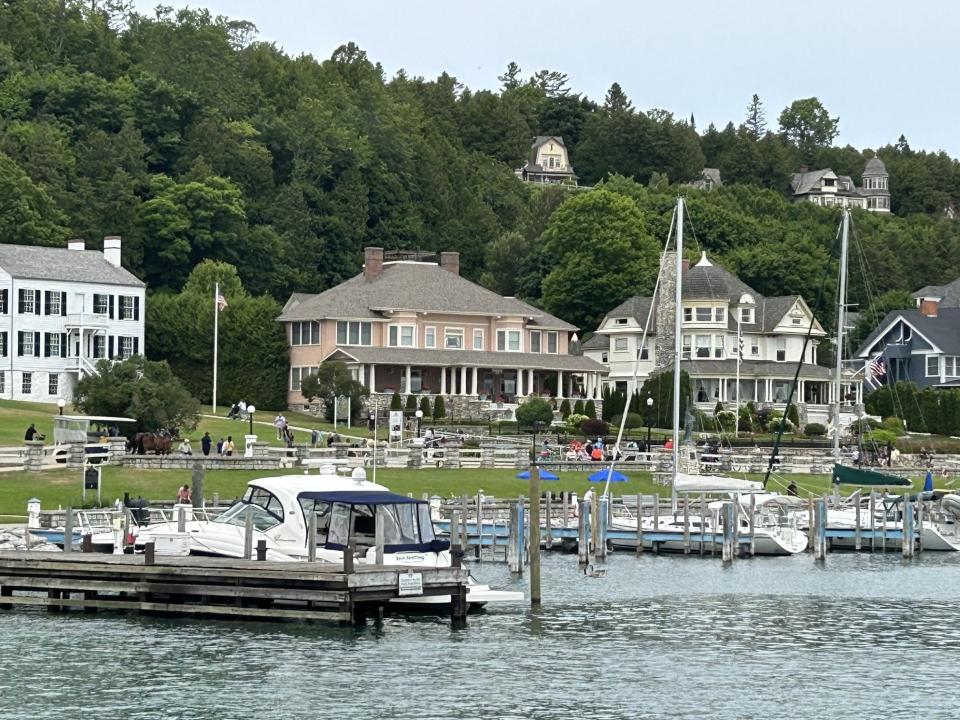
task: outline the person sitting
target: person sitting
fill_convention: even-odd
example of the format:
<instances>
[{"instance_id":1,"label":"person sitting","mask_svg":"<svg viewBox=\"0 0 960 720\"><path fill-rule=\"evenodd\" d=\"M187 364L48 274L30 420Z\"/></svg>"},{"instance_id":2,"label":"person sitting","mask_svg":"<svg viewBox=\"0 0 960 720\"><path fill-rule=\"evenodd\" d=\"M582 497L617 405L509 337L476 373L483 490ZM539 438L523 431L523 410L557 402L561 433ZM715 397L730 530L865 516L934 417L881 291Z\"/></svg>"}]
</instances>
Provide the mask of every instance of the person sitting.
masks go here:
<instances>
[{"instance_id":1,"label":"person sitting","mask_svg":"<svg viewBox=\"0 0 960 720\"><path fill-rule=\"evenodd\" d=\"M603 461L603 452L599 445L595 445L590 453L590 457L591 461Z\"/></svg>"},{"instance_id":2,"label":"person sitting","mask_svg":"<svg viewBox=\"0 0 960 720\"><path fill-rule=\"evenodd\" d=\"M229 420L230 419L236 420L240 418L239 411L239 405L235 402L231 407L231 408L227 416Z\"/></svg>"},{"instance_id":3,"label":"person sitting","mask_svg":"<svg viewBox=\"0 0 960 720\"><path fill-rule=\"evenodd\" d=\"M192 504L190 487L188 485L184 485L179 488L177 495L176 504Z\"/></svg>"},{"instance_id":4,"label":"person sitting","mask_svg":"<svg viewBox=\"0 0 960 720\"><path fill-rule=\"evenodd\" d=\"M43 441L45 438L45 436L39 433L36 429L34 423L31 423L27 429L24 437L25 441Z\"/></svg>"},{"instance_id":5,"label":"person sitting","mask_svg":"<svg viewBox=\"0 0 960 720\"><path fill-rule=\"evenodd\" d=\"M183 438L178 448L179 454L187 456L192 455L192 449L191 444L189 438Z\"/></svg>"},{"instance_id":6,"label":"person sitting","mask_svg":"<svg viewBox=\"0 0 960 720\"><path fill-rule=\"evenodd\" d=\"M794 497L798 496L798 489L795 481L791 479L791 481L787 487L787 495L790 496L794 496Z\"/></svg>"},{"instance_id":7,"label":"person sitting","mask_svg":"<svg viewBox=\"0 0 960 720\"><path fill-rule=\"evenodd\" d=\"M673 447L673 442L672 438L668 438L664 444L664 449L672 449Z\"/></svg>"}]
</instances>

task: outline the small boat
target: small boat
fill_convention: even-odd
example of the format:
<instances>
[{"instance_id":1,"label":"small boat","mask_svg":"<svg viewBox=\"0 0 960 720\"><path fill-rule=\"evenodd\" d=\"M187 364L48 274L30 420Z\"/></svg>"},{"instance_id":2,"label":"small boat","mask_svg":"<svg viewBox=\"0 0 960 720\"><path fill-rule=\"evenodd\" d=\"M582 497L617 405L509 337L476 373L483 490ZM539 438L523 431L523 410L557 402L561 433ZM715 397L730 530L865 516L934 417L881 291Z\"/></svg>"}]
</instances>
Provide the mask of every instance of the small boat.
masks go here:
<instances>
[{"instance_id":1,"label":"small boat","mask_svg":"<svg viewBox=\"0 0 960 720\"><path fill-rule=\"evenodd\" d=\"M250 481L243 497L213 519L184 519L182 533L177 522L162 523L139 529L135 544L138 550L153 540L157 554L204 555L241 558L245 553L245 529L248 517L252 518L254 548L262 539L266 545L266 561L307 561L310 555L309 542L311 515L316 517L315 561L342 564L347 547L353 546L357 563L375 564L377 560L377 526L379 518L383 536L382 564L416 567L451 567L450 542L436 538L429 503L391 492L384 486L368 481L363 468L355 468L351 477L338 476L333 468L322 468L319 475L302 474L262 478ZM496 591L471 579L466 600L474 607L487 603L523 601L523 592ZM449 602L448 596L403 597L403 603L419 605Z\"/></svg>"}]
</instances>

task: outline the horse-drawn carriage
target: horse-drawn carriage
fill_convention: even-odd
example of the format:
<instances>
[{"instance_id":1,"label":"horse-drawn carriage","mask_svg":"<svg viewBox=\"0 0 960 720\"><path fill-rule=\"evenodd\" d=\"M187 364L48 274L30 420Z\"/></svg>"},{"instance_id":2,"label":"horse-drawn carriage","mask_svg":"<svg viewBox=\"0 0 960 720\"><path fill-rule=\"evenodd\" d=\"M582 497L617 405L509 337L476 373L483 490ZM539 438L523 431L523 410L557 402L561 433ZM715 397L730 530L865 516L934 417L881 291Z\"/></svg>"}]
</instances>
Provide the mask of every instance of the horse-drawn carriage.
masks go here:
<instances>
[{"instance_id":1,"label":"horse-drawn carriage","mask_svg":"<svg viewBox=\"0 0 960 720\"><path fill-rule=\"evenodd\" d=\"M108 437L120 436L120 425L137 422L133 419L124 417L76 415L54 415L53 419L54 431L54 442L53 457L56 462L63 463L68 459L68 445L83 444L87 463L96 464L108 459Z\"/></svg>"}]
</instances>

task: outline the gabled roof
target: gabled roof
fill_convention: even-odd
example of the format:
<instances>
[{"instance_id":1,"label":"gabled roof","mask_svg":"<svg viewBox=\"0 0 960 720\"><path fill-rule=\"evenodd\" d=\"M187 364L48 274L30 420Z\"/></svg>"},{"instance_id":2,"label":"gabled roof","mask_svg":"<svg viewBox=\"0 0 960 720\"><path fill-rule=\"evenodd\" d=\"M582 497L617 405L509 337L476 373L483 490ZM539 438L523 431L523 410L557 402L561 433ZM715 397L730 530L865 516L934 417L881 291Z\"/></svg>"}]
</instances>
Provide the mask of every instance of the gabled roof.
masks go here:
<instances>
[{"instance_id":1,"label":"gabled roof","mask_svg":"<svg viewBox=\"0 0 960 720\"><path fill-rule=\"evenodd\" d=\"M687 270L682 279L681 295L683 300L725 300L736 302L742 294L747 293L759 298L759 294L726 269L709 261L704 252L700 261L694 266Z\"/></svg>"},{"instance_id":2,"label":"gabled roof","mask_svg":"<svg viewBox=\"0 0 960 720\"><path fill-rule=\"evenodd\" d=\"M585 351L588 350L609 350L609 335L605 334L594 333L589 339L581 343L581 349Z\"/></svg>"},{"instance_id":3,"label":"gabled roof","mask_svg":"<svg viewBox=\"0 0 960 720\"><path fill-rule=\"evenodd\" d=\"M901 319L938 349L942 354L960 355L960 308L939 308L937 317L927 317L918 310L891 310L857 350L856 355L860 356L868 352L869 348L881 337L887 333L896 320Z\"/></svg>"},{"instance_id":4,"label":"gabled roof","mask_svg":"<svg viewBox=\"0 0 960 720\"><path fill-rule=\"evenodd\" d=\"M953 281L944 285L938 286L926 286L915 292L911 295L914 299L918 299L935 297L940 298L939 305L940 308L953 308L960 307L960 277Z\"/></svg>"},{"instance_id":5,"label":"gabled roof","mask_svg":"<svg viewBox=\"0 0 960 720\"><path fill-rule=\"evenodd\" d=\"M825 169L793 174L791 182L791 187L795 195L806 194L816 189L817 185L826 174L835 175L831 169Z\"/></svg>"},{"instance_id":6,"label":"gabled roof","mask_svg":"<svg viewBox=\"0 0 960 720\"><path fill-rule=\"evenodd\" d=\"M576 327L542 310L514 298L503 297L433 263L413 262L387 262L377 277L367 279L362 273L317 295L294 294L287 302L278 320L285 321L335 319L360 319L385 320L387 312L404 310L436 314L461 314L483 316L521 316L544 328L573 331Z\"/></svg>"},{"instance_id":7,"label":"gabled roof","mask_svg":"<svg viewBox=\"0 0 960 720\"><path fill-rule=\"evenodd\" d=\"M0 266L14 278L71 282L81 282L138 287L145 287L144 283L123 267L116 267L107 261L101 252L92 250L71 250L64 248L57 248L8 244L0 243Z\"/></svg>"}]
</instances>

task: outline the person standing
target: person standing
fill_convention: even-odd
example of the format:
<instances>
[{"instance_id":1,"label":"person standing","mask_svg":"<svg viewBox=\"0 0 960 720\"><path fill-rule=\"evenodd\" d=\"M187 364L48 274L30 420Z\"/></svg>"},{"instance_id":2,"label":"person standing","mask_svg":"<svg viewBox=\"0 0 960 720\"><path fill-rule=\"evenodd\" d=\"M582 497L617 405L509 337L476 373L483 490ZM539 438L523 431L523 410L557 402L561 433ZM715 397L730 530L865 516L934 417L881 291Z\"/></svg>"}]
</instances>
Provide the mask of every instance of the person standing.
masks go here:
<instances>
[{"instance_id":1,"label":"person standing","mask_svg":"<svg viewBox=\"0 0 960 720\"><path fill-rule=\"evenodd\" d=\"M217 442L216 447L217 455L222 455L224 450L225 441L222 436Z\"/></svg>"},{"instance_id":2,"label":"person standing","mask_svg":"<svg viewBox=\"0 0 960 720\"><path fill-rule=\"evenodd\" d=\"M202 452L204 456L209 456L211 448L212 442L209 432L205 432L201 440L201 446Z\"/></svg>"},{"instance_id":3,"label":"person standing","mask_svg":"<svg viewBox=\"0 0 960 720\"><path fill-rule=\"evenodd\" d=\"M232 435L227 437L227 439L223 447L223 454L227 456L232 456L235 451L235 445L232 439Z\"/></svg>"},{"instance_id":4,"label":"person standing","mask_svg":"<svg viewBox=\"0 0 960 720\"><path fill-rule=\"evenodd\" d=\"M185 484L179 488L176 501L177 504L191 504L191 494L190 487Z\"/></svg>"},{"instance_id":5,"label":"person standing","mask_svg":"<svg viewBox=\"0 0 960 720\"><path fill-rule=\"evenodd\" d=\"M237 404L238 408L238 419L247 419L247 405L244 400L241 399Z\"/></svg>"}]
</instances>

